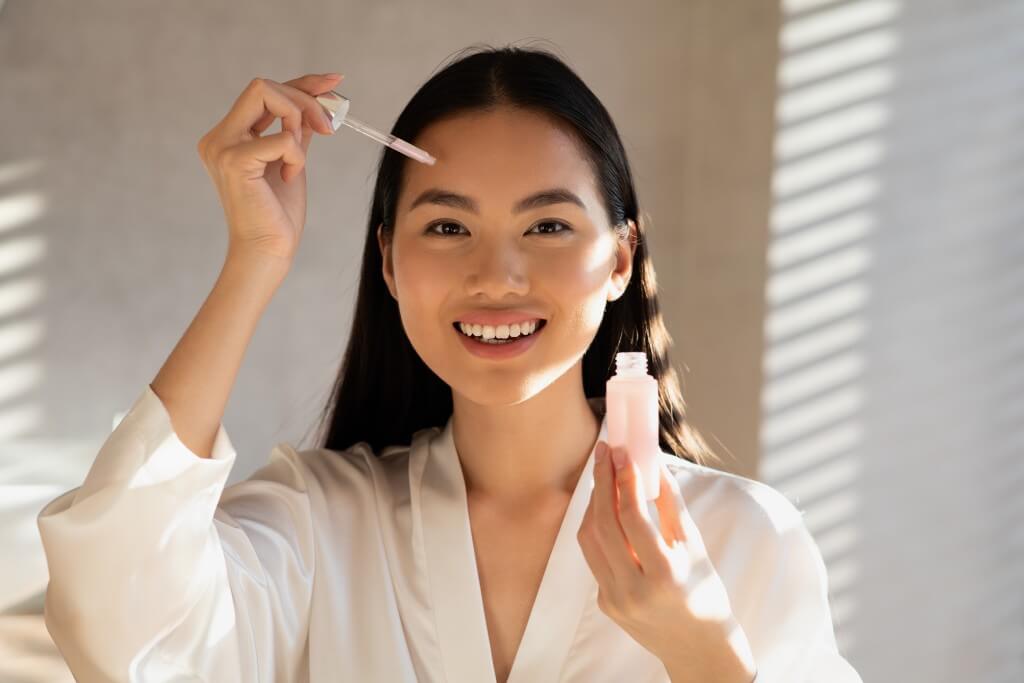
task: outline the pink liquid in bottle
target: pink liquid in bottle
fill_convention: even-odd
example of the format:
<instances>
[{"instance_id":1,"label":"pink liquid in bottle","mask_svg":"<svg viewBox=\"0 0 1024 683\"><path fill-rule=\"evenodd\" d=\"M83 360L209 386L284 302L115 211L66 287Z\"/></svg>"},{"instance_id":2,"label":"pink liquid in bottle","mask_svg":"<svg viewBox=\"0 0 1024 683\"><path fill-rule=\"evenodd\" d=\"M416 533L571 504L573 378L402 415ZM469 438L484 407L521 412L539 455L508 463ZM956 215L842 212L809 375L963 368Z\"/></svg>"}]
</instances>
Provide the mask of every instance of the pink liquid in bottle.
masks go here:
<instances>
[{"instance_id":1,"label":"pink liquid in bottle","mask_svg":"<svg viewBox=\"0 0 1024 683\"><path fill-rule=\"evenodd\" d=\"M659 459L660 455L659 432L658 384L656 379L647 372L647 355L642 352L621 352L616 354L616 374L607 381L605 404L609 445L613 448L623 447L636 465L642 477L646 499L650 501L658 498L660 486Z\"/></svg>"}]
</instances>

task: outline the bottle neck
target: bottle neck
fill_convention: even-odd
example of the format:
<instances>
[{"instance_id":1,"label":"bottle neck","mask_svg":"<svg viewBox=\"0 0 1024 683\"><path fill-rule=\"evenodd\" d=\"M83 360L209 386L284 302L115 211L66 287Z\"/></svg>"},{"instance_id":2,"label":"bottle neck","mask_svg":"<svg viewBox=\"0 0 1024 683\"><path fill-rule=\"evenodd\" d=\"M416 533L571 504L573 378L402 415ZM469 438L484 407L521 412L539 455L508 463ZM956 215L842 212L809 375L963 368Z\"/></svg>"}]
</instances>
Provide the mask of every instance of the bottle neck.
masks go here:
<instances>
[{"instance_id":1,"label":"bottle neck","mask_svg":"<svg viewBox=\"0 0 1024 683\"><path fill-rule=\"evenodd\" d=\"M628 367L626 368L617 368L614 377L617 377L629 379L641 378L649 376L645 368L635 367Z\"/></svg>"}]
</instances>

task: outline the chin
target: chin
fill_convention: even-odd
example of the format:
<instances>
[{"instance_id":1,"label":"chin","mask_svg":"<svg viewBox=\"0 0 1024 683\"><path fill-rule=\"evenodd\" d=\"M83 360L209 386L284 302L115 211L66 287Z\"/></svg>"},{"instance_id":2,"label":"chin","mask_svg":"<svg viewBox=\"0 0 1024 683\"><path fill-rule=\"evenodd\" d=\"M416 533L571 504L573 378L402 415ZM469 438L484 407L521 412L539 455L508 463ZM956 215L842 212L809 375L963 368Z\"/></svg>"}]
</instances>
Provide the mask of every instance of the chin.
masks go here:
<instances>
[{"instance_id":1,"label":"chin","mask_svg":"<svg viewBox=\"0 0 1024 683\"><path fill-rule=\"evenodd\" d=\"M511 378L507 372L484 371L473 374L462 370L457 380L448 383L453 393L474 404L485 407L512 406L528 400L543 391L545 384L540 381L531 381L525 377L521 382Z\"/></svg>"},{"instance_id":2,"label":"chin","mask_svg":"<svg viewBox=\"0 0 1024 683\"><path fill-rule=\"evenodd\" d=\"M494 362L475 357L459 346L459 339L450 340L447 330L442 339L431 338L427 344L419 344L417 339L409 339L420 359L444 382L451 388L453 394L478 406L510 406L524 402L540 394L561 378L582 362L587 346L583 345L578 351L560 362L539 364L540 358L514 358ZM539 349L535 347L525 352L528 354Z\"/></svg>"}]
</instances>

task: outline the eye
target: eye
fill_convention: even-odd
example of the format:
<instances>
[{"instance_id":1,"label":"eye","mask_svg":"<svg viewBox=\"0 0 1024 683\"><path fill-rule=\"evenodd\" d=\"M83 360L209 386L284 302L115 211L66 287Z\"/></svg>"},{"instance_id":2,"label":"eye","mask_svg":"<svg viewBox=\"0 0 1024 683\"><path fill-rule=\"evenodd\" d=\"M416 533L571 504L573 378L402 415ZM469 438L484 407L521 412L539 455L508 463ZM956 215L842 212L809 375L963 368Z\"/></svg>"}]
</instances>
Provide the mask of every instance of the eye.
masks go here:
<instances>
[{"instance_id":1,"label":"eye","mask_svg":"<svg viewBox=\"0 0 1024 683\"><path fill-rule=\"evenodd\" d=\"M567 224L560 221L545 221L537 224L533 227L548 226L553 226L558 225L563 226L565 230L546 232L541 232L537 234L558 234L566 232L572 232L572 230Z\"/></svg>"},{"instance_id":2,"label":"eye","mask_svg":"<svg viewBox=\"0 0 1024 683\"><path fill-rule=\"evenodd\" d=\"M434 228L438 226L452 226L461 227L460 224L445 220L441 221L437 221L427 226L425 232L432 235L443 236L458 234L458 233L435 232Z\"/></svg>"}]
</instances>

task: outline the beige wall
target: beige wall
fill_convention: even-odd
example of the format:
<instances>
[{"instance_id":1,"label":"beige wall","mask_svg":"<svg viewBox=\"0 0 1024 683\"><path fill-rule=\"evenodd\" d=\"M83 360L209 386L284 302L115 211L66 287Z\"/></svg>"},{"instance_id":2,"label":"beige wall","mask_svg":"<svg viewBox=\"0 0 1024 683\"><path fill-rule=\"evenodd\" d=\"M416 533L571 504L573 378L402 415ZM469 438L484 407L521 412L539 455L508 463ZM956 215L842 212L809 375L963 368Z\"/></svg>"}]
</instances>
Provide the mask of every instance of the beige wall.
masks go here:
<instances>
[{"instance_id":1,"label":"beige wall","mask_svg":"<svg viewBox=\"0 0 1024 683\"><path fill-rule=\"evenodd\" d=\"M650 83L651 92L664 88L662 135L669 139L641 190L657 199L647 207L654 213L657 278L665 298L669 329L678 346L674 361L681 369L689 417L724 461L723 468L755 479L758 465L764 310L765 256L771 201L772 142L779 11L774 3L701 0L675 3L676 49L662 53L664 63Z\"/></svg>"}]
</instances>

